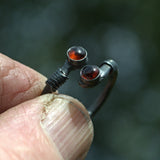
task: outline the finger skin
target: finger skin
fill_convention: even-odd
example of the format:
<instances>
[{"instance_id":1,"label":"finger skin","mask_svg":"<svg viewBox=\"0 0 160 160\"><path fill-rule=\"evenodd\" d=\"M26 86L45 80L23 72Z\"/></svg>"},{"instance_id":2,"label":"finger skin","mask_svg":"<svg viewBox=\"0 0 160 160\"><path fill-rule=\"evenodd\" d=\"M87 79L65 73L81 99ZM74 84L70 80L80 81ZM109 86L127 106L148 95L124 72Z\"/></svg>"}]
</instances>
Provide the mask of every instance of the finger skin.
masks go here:
<instances>
[{"instance_id":1,"label":"finger skin","mask_svg":"<svg viewBox=\"0 0 160 160\"><path fill-rule=\"evenodd\" d=\"M83 160L87 153L93 139L93 126L87 111L84 107L80 102L73 98L68 96L60 95L47 94L26 102L10 109L0 115L0 159L11 160L51 160Z\"/></svg>"},{"instance_id":2,"label":"finger skin","mask_svg":"<svg viewBox=\"0 0 160 160\"><path fill-rule=\"evenodd\" d=\"M33 98L41 94L42 91L45 85L46 78L37 72L30 68L18 62L13 60L6 56L2 54L0 54L0 113L1 113L12 107L25 101Z\"/></svg>"},{"instance_id":3,"label":"finger skin","mask_svg":"<svg viewBox=\"0 0 160 160\"><path fill-rule=\"evenodd\" d=\"M1 114L0 119L0 159L11 160L45 160L62 160L62 158L57 149L55 145L50 140L46 135L42 129L40 124L41 114L43 107L39 102L38 98L37 100L32 100L19 105Z\"/></svg>"}]
</instances>

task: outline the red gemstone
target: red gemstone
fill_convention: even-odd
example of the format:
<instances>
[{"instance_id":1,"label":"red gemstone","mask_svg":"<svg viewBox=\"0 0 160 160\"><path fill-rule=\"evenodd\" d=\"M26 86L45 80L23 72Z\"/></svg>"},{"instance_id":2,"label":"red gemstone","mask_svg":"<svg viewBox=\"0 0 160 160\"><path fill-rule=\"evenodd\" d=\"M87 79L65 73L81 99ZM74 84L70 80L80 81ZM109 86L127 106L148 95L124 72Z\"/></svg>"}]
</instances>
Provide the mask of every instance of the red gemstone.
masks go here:
<instances>
[{"instance_id":1,"label":"red gemstone","mask_svg":"<svg viewBox=\"0 0 160 160\"><path fill-rule=\"evenodd\" d=\"M86 79L87 80L92 80L96 78L99 74L99 68L97 66L89 65L87 66L85 66L82 71L82 78Z\"/></svg>"},{"instance_id":2,"label":"red gemstone","mask_svg":"<svg viewBox=\"0 0 160 160\"><path fill-rule=\"evenodd\" d=\"M75 60L79 60L83 59L86 55L86 52L83 48L79 47L74 47L70 48L70 50L68 51L68 55L70 59Z\"/></svg>"}]
</instances>

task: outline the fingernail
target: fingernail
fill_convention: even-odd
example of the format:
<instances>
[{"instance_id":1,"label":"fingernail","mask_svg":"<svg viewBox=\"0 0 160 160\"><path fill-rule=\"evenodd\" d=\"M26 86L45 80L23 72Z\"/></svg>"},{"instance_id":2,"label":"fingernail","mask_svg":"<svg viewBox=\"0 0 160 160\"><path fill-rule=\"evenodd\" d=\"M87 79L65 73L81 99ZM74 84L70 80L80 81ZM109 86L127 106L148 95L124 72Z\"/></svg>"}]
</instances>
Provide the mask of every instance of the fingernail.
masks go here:
<instances>
[{"instance_id":1,"label":"fingernail","mask_svg":"<svg viewBox=\"0 0 160 160\"><path fill-rule=\"evenodd\" d=\"M59 151L62 157L66 160L79 160L84 159L89 149L93 139L93 126L87 111L86 110L80 102L68 96L62 95L54 95L50 94L45 97L47 98L46 99L44 105L44 109L42 114L42 118L41 120L43 128L45 129L55 144Z\"/></svg>"}]
</instances>

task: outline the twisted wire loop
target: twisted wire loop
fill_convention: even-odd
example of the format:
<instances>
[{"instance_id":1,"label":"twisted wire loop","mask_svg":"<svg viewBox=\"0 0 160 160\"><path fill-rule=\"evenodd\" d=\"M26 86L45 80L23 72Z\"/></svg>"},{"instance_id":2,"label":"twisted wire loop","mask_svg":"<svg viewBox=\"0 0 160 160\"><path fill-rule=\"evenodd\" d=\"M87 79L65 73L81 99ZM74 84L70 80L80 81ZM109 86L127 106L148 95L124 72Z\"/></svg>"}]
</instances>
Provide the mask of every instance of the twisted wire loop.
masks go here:
<instances>
[{"instance_id":1,"label":"twisted wire loop","mask_svg":"<svg viewBox=\"0 0 160 160\"><path fill-rule=\"evenodd\" d=\"M44 89L41 94L42 95L47 93L51 93L56 91L61 85L63 85L68 78L68 76L63 72L61 68L60 67L57 71L52 74L50 78L46 81L46 85Z\"/></svg>"},{"instance_id":2,"label":"twisted wire loop","mask_svg":"<svg viewBox=\"0 0 160 160\"><path fill-rule=\"evenodd\" d=\"M57 69L57 71L52 74L50 78L47 79L46 84L46 85L43 90L41 94L41 95L54 92L62 85L63 85L68 78L68 76L71 71L72 69L73 71L73 66L71 66L67 60L66 60L63 66L62 67Z\"/></svg>"},{"instance_id":3,"label":"twisted wire loop","mask_svg":"<svg viewBox=\"0 0 160 160\"><path fill-rule=\"evenodd\" d=\"M51 77L46 81L46 85L47 83L50 87L51 85L52 92L54 92L62 85L63 85L68 78L62 71L63 70L59 69L54 73L53 73Z\"/></svg>"}]
</instances>

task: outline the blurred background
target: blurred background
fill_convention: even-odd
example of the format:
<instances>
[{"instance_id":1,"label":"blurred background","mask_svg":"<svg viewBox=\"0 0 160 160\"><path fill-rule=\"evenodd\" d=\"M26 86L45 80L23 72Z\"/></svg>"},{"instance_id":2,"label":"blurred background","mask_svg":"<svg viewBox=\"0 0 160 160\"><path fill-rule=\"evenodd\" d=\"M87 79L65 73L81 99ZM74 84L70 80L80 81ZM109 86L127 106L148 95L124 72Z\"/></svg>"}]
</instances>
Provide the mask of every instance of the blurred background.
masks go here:
<instances>
[{"instance_id":1,"label":"blurred background","mask_svg":"<svg viewBox=\"0 0 160 160\"><path fill-rule=\"evenodd\" d=\"M104 59L113 58L119 65L119 75L117 83L108 99L101 110L94 118L95 135L93 144L86 159L91 160L159 160L160 156L160 83L159 64L160 53L160 11L159 9L160 1L156 0L129 0L75 0L16 0L12 1L0 0L0 51L8 56L33 68L48 77L53 72L64 63L66 56L66 50L73 45L79 45L84 47L88 51L89 57L89 64L95 64L99 65ZM60 92L73 96L81 100L87 106L92 102L97 95L96 93L104 86L102 85L92 89L83 89L78 86L79 75L78 71L72 73L69 80L60 90Z\"/></svg>"}]
</instances>

